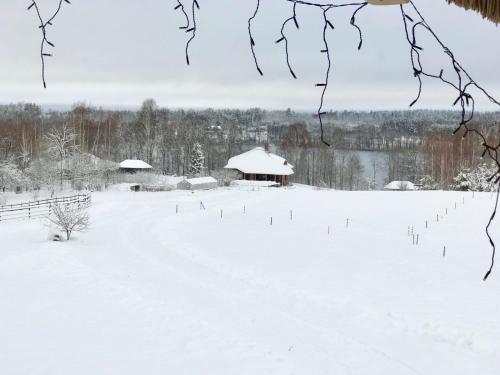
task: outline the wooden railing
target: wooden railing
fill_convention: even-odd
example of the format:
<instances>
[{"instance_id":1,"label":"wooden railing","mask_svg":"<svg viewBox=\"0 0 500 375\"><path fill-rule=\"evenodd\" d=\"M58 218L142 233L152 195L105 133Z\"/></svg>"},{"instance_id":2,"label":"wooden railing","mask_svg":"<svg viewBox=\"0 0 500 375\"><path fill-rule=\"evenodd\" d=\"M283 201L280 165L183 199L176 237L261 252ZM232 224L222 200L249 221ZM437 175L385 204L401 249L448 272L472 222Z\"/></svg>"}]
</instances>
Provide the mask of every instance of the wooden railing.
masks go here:
<instances>
[{"instance_id":1,"label":"wooden railing","mask_svg":"<svg viewBox=\"0 0 500 375\"><path fill-rule=\"evenodd\" d=\"M75 206L81 208L85 208L89 206L91 202L91 194L76 194L78 195L51 198L35 201L6 205L0 206L0 223L9 220L16 220L40 218L46 217L50 215L54 204L59 204Z\"/></svg>"}]
</instances>

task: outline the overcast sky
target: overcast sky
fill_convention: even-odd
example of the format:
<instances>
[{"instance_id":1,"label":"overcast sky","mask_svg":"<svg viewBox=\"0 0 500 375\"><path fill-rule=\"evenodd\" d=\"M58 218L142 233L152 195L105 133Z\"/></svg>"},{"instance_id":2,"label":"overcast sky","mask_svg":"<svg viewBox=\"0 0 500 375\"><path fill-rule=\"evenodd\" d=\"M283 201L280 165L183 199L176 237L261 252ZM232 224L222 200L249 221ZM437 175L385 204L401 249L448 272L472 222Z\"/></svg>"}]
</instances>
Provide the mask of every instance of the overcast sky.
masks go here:
<instances>
[{"instance_id":1,"label":"overcast sky","mask_svg":"<svg viewBox=\"0 0 500 375\"><path fill-rule=\"evenodd\" d=\"M146 98L154 98L163 106L193 108L240 108L259 107L275 109L313 110L317 106L320 92L313 84L323 81L326 67L325 56L321 52L321 14L319 10L298 6L299 31L289 27L291 58L298 80L291 79L284 60L283 45L273 43L278 39L282 21L291 14L291 5L284 0L261 0L261 10L254 23L256 49L264 74L262 78L255 70L248 43L247 20L254 10L256 0L198 0L202 9L198 12L198 36L191 45L191 66L185 66L184 44L188 36L177 28L184 23L180 13L173 10L176 0L72 0L72 5L64 6L53 27L48 30L50 40L56 44L53 57L47 59L47 74L48 88L44 90L41 83L39 50L41 37L35 13L26 11L30 0L3 0L0 5L0 33L3 43L0 59L0 102L32 101L42 104L69 104L79 101L94 105L113 106L137 106ZM409 47L405 40L399 6L367 6L356 18L364 33L364 47L357 52L357 31L349 25L352 10L331 10L331 19L336 28L329 37L333 60L332 79L325 106L329 109L405 109L415 96L417 88L409 60ZM476 14L447 4L445 0L414 0L432 26L477 81L481 82L495 97L500 97L500 29ZM426 83L419 108L450 108L457 94L435 84ZM447 66L442 54L428 38L422 36L426 65L439 72L440 65ZM58 0L39 0L41 9L47 14L57 6ZM487 110L494 109L487 101L480 101L479 109Z\"/></svg>"}]
</instances>

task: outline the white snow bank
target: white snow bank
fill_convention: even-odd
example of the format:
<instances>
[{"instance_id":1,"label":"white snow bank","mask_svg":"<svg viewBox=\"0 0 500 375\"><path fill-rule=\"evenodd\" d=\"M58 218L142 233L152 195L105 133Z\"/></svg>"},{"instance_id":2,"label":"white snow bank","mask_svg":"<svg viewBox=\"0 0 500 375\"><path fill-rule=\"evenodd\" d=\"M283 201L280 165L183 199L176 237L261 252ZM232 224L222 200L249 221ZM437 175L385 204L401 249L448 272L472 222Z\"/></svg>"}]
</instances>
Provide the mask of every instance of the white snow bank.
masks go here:
<instances>
[{"instance_id":1,"label":"white snow bank","mask_svg":"<svg viewBox=\"0 0 500 375\"><path fill-rule=\"evenodd\" d=\"M151 194L94 193L90 213L92 228L74 241L59 243L46 241L46 227L32 221L0 224L0 373L12 375L91 374L124 375L203 374L234 375L272 374L441 375L500 375L500 297L500 268L496 268L488 282L481 281L492 254L483 231L495 200L487 193L466 194L457 192L344 192L296 188L288 190L270 189L249 192L236 189L191 192L181 191ZM419 245L413 245L408 226L419 236ZM491 233L500 241L499 226L494 224ZM441 256L446 245L446 257Z\"/></svg>"}]
</instances>

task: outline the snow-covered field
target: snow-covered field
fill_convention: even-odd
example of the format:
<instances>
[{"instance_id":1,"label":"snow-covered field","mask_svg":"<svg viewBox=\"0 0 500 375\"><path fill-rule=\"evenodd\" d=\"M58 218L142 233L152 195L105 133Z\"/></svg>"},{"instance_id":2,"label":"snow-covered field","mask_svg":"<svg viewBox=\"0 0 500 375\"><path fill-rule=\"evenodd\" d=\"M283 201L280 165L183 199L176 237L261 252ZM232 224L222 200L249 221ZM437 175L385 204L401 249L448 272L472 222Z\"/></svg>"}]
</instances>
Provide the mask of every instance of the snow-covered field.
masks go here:
<instances>
[{"instance_id":1,"label":"snow-covered field","mask_svg":"<svg viewBox=\"0 0 500 375\"><path fill-rule=\"evenodd\" d=\"M490 249L483 230L494 202L490 194L435 192L336 192L299 188L250 191L225 189L203 192L130 193L117 191L93 194L90 231L76 234L72 242L60 243L46 241L47 228L35 221L0 223L0 374L72 375L201 374L343 374L500 375L500 266L486 283L481 280L490 262ZM418 247L407 234L410 225L419 238ZM492 230L500 241L498 222ZM200 199L207 209L200 211Z\"/></svg>"}]
</instances>

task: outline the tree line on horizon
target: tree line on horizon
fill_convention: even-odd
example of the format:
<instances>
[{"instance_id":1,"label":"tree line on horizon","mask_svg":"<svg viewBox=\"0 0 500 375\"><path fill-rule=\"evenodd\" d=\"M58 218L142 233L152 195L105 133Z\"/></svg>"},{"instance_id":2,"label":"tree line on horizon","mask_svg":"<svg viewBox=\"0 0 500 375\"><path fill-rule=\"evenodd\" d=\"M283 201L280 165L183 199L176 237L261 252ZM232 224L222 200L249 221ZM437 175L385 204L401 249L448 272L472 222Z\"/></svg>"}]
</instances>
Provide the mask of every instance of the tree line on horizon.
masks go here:
<instances>
[{"instance_id":1,"label":"tree line on horizon","mask_svg":"<svg viewBox=\"0 0 500 375\"><path fill-rule=\"evenodd\" d=\"M256 146L269 145L272 151L285 157L295 168L294 182L323 187L350 190L381 189L380 181L405 180L423 184L426 188L447 189L457 186L456 178L490 166L481 158L479 141L473 137L464 138L451 134L457 113L448 111L351 111L331 112L325 116L325 136L333 145L329 148L321 144L315 118L311 115L290 111L267 111L257 108L246 110L173 110L159 107L153 99L146 99L138 111L106 110L76 103L71 110L43 112L39 105L24 103L0 106L0 189L15 185L16 178L35 187L64 179L84 180L106 172L89 170L88 160L68 162L68 158L79 160L90 155L117 163L125 159L140 159L152 165L159 174L184 175L189 173L193 148L197 144L201 145L204 157L204 169L207 174L221 175L221 171L229 158ZM500 112L482 113L474 125L482 130L492 140L497 137L500 127ZM71 165L75 172L62 174L63 166ZM361 160L360 151L370 156L368 162Z\"/></svg>"}]
</instances>

